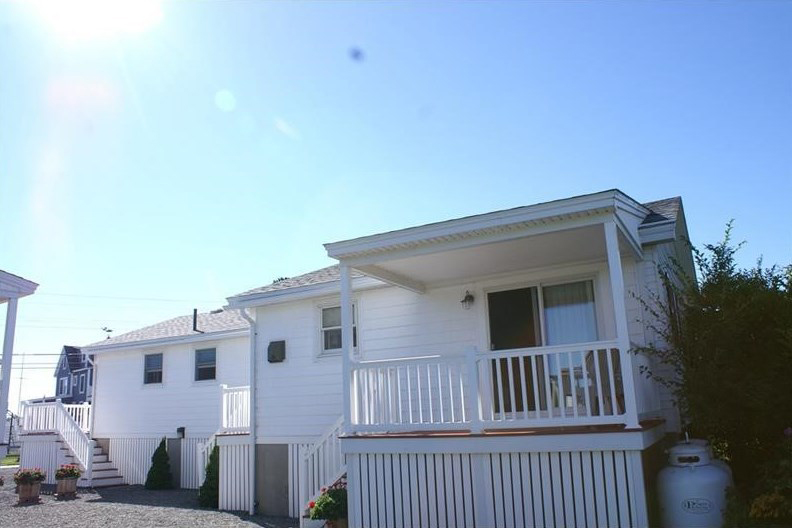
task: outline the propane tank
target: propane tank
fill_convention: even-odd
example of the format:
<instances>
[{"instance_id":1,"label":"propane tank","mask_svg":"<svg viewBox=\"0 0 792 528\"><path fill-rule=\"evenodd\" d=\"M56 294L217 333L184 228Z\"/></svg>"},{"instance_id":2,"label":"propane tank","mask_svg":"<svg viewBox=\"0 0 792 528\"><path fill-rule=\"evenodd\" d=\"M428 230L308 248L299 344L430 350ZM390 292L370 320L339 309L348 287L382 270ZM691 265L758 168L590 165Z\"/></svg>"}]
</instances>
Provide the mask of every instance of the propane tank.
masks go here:
<instances>
[{"instance_id":1,"label":"propane tank","mask_svg":"<svg viewBox=\"0 0 792 528\"><path fill-rule=\"evenodd\" d=\"M723 523L723 515L726 505L726 490L731 484L730 470L723 462L713 463L707 441L695 440L687 442L680 442L669 449L669 466L660 471L658 478L658 490L662 521L664 528L720 528Z\"/></svg>"}]
</instances>

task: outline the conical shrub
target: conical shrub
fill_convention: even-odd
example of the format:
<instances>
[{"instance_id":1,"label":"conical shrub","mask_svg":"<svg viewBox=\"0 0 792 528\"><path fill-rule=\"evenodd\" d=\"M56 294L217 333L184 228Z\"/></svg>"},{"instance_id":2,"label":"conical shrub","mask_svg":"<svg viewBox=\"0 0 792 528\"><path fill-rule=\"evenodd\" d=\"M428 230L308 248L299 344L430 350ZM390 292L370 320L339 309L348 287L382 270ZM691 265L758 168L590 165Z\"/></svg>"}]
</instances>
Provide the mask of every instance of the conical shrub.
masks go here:
<instances>
[{"instance_id":1,"label":"conical shrub","mask_svg":"<svg viewBox=\"0 0 792 528\"><path fill-rule=\"evenodd\" d=\"M173 489L172 477L168 453L166 447L166 441L164 437L155 451L152 457L152 464L149 470L145 484L145 488L154 490L169 489Z\"/></svg>"},{"instance_id":2,"label":"conical shrub","mask_svg":"<svg viewBox=\"0 0 792 528\"><path fill-rule=\"evenodd\" d=\"M208 463L206 467L204 484L200 487L198 499L201 506L214 508L218 508L219 502L219 447L215 445L210 455Z\"/></svg>"}]
</instances>

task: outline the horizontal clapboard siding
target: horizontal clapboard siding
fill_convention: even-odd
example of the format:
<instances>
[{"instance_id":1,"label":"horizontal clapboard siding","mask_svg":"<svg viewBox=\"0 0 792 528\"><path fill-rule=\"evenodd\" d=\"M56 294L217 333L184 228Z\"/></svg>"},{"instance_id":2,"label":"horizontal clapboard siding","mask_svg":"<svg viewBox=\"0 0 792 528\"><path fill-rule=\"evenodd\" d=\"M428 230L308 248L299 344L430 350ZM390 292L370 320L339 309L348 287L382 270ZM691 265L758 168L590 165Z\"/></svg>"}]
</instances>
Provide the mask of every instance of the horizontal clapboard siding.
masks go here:
<instances>
[{"instance_id":1,"label":"horizontal clapboard siding","mask_svg":"<svg viewBox=\"0 0 792 528\"><path fill-rule=\"evenodd\" d=\"M439 454L371 453L348 455L348 476L350 499L349 525L354 528L404 528L477 527L487 528L550 527L644 527L647 523L643 481L639 451L564 451L556 452L489 453L485 454Z\"/></svg>"}]
</instances>

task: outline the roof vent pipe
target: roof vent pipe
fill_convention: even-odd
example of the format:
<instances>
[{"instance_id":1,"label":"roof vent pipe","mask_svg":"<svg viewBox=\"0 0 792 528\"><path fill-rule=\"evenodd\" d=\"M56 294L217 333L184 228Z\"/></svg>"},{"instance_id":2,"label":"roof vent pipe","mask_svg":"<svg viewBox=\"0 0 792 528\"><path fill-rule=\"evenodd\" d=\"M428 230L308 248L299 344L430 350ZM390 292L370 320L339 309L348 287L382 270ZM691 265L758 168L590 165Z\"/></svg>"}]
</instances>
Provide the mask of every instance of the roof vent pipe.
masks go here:
<instances>
[{"instance_id":1,"label":"roof vent pipe","mask_svg":"<svg viewBox=\"0 0 792 528\"><path fill-rule=\"evenodd\" d=\"M203 331L199 330L197 326L198 318L198 311L196 307L193 312L193 331L199 333L204 333Z\"/></svg>"}]
</instances>

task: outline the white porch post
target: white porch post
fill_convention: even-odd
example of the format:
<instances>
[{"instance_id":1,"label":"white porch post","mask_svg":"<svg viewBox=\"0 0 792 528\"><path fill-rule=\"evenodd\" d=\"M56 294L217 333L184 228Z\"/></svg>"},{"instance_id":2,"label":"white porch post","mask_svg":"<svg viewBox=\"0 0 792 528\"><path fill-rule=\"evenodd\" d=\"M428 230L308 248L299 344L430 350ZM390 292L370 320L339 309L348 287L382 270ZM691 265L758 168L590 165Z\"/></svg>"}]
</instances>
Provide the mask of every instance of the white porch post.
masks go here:
<instances>
[{"instance_id":1,"label":"white porch post","mask_svg":"<svg viewBox=\"0 0 792 528\"><path fill-rule=\"evenodd\" d=\"M352 289L350 269L348 265L340 263L340 289L341 318L342 334L342 375L343 409L344 423L342 429L343 432L351 430L352 423L351 422L351 356L353 348L353 338Z\"/></svg>"},{"instance_id":2,"label":"white porch post","mask_svg":"<svg viewBox=\"0 0 792 528\"><path fill-rule=\"evenodd\" d=\"M630 344L626 312L624 279L619 248L617 227L615 221L609 221L604 224L609 274L610 278L617 338L619 348L625 403L625 419L627 428L635 428L639 427L637 408L637 404L634 380L634 373L632 357L630 353Z\"/></svg>"},{"instance_id":3,"label":"white porch post","mask_svg":"<svg viewBox=\"0 0 792 528\"><path fill-rule=\"evenodd\" d=\"M2 381L0 385L0 417L0 436L1 434L0 443L4 443L7 441L6 434L6 415L8 410L13 348L18 299L16 298L9 298L7 304L7 310L3 345L2 368Z\"/></svg>"}]
</instances>

